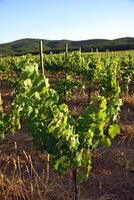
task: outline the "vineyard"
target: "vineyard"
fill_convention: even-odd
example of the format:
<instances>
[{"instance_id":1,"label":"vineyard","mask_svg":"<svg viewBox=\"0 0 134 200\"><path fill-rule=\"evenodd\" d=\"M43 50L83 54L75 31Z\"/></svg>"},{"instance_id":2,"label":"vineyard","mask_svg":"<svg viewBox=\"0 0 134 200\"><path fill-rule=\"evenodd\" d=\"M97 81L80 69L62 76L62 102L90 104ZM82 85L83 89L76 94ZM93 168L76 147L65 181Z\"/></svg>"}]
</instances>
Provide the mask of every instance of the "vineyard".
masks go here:
<instances>
[{"instance_id":1,"label":"vineyard","mask_svg":"<svg viewBox=\"0 0 134 200\"><path fill-rule=\"evenodd\" d=\"M7 200L20 199L72 200L85 200L89 199L106 200L111 199L132 200L134 196L134 188L133 184L134 178L134 94L134 54L130 52L84 53L76 51L70 53L66 51L64 54L53 54L43 55L41 64L39 56L28 55L19 57L9 56L0 58L0 131L0 149L1 153L0 164L0 199Z\"/></svg>"}]
</instances>

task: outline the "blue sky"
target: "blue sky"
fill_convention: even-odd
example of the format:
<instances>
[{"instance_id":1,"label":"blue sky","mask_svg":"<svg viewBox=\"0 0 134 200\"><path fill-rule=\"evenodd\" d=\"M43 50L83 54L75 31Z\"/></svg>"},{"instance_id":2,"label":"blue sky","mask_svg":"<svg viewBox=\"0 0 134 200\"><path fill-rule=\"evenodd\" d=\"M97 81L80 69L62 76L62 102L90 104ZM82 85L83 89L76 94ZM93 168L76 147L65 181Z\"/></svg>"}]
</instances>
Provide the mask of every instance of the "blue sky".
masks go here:
<instances>
[{"instance_id":1,"label":"blue sky","mask_svg":"<svg viewBox=\"0 0 134 200\"><path fill-rule=\"evenodd\" d=\"M134 37L134 0L0 0L0 43L8 42L23 38L31 38L54 39L64 39L79 40L99 38L103 38L112 39L120 37L128 37L126 36Z\"/></svg>"}]
</instances>

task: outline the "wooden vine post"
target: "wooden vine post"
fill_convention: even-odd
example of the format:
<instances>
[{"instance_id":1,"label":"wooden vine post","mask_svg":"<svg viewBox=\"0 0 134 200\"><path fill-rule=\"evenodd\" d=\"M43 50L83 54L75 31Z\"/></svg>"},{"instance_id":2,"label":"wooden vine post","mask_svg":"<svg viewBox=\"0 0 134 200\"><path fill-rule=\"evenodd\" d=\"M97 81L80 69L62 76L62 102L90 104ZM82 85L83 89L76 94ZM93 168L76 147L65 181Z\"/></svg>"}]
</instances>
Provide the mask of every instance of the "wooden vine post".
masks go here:
<instances>
[{"instance_id":1,"label":"wooden vine post","mask_svg":"<svg viewBox=\"0 0 134 200\"><path fill-rule=\"evenodd\" d=\"M45 75L44 64L43 56L44 58L43 53L43 46L42 39L39 43L39 47L40 53L39 51L40 55L40 66L41 74ZM48 187L48 183L50 174L50 154L47 154L46 163L46 178L45 183L46 189Z\"/></svg>"},{"instance_id":2,"label":"wooden vine post","mask_svg":"<svg viewBox=\"0 0 134 200\"><path fill-rule=\"evenodd\" d=\"M44 68L43 55L43 44L41 39L39 44L40 56L40 64L41 72L44 76Z\"/></svg>"},{"instance_id":3,"label":"wooden vine post","mask_svg":"<svg viewBox=\"0 0 134 200\"><path fill-rule=\"evenodd\" d=\"M72 170L72 175L73 189L73 200L79 200L79 192L77 182L77 170L78 169L74 168ZM64 102L67 103L66 88L67 73L67 71L65 68L65 72L64 85ZM65 50L65 62L67 62L68 52L68 43L66 43Z\"/></svg>"},{"instance_id":4,"label":"wooden vine post","mask_svg":"<svg viewBox=\"0 0 134 200\"><path fill-rule=\"evenodd\" d=\"M91 80L90 80L88 88L88 102L92 101L91 100ZM94 50L95 49L91 48L91 52L93 55ZM97 52L97 51L96 50L96 52Z\"/></svg>"},{"instance_id":5,"label":"wooden vine post","mask_svg":"<svg viewBox=\"0 0 134 200\"><path fill-rule=\"evenodd\" d=\"M68 43L66 43L66 47L65 52L66 56L68 53Z\"/></svg>"},{"instance_id":6,"label":"wooden vine post","mask_svg":"<svg viewBox=\"0 0 134 200\"><path fill-rule=\"evenodd\" d=\"M67 72L66 68L65 70L64 79L64 102L67 103L67 100L66 87L67 73ZM68 43L66 43L65 50L65 63L67 61L68 51Z\"/></svg>"},{"instance_id":7,"label":"wooden vine post","mask_svg":"<svg viewBox=\"0 0 134 200\"><path fill-rule=\"evenodd\" d=\"M77 169L75 168L73 169L72 170L73 184L73 200L79 200L79 188L77 182Z\"/></svg>"},{"instance_id":8,"label":"wooden vine post","mask_svg":"<svg viewBox=\"0 0 134 200\"><path fill-rule=\"evenodd\" d=\"M2 103L3 103L2 100L1 90L0 93L0 117L3 117L3 110Z\"/></svg>"},{"instance_id":9,"label":"wooden vine post","mask_svg":"<svg viewBox=\"0 0 134 200\"><path fill-rule=\"evenodd\" d=\"M91 101L91 86L89 85L89 87L88 87L88 102L90 102ZM90 84L90 83L89 83Z\"/></svg>"}]
</instances>

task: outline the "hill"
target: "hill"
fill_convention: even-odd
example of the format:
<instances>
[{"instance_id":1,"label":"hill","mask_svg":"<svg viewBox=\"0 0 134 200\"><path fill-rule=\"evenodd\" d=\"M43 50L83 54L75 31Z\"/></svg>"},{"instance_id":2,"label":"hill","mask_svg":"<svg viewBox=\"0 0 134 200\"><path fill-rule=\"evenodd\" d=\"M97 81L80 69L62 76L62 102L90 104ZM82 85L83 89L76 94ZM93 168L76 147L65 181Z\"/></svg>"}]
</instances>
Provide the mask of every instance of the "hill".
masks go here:
<instances>
[{"instance_id":1,"label":"hill","mask_svg":"<svg viewBox=\"0 0 134 200\"><path fill-rule=\"evenodd\" d=\"M134 49L134 38L130 37L125 37L127 38L121 38L112 40L102 39L83 40L79 41L63 40L43 40L44 51L47 53L48 53L51 51L55 53L61 52L65 50L65 44L68 43L69 45L69 50L76 50L80 48L81 47L83 52L87 52L92 50L98 49L100 51L106 51L106 49L111 50L109 51L120 50L130 50ZM3 55L11 54L20 55L30 53L36 54L39 50L39 39L30 39L26 38L28 39L23 39L8 43L2 44L0 44L0 54Z\"/></svg>"}]
</instances>

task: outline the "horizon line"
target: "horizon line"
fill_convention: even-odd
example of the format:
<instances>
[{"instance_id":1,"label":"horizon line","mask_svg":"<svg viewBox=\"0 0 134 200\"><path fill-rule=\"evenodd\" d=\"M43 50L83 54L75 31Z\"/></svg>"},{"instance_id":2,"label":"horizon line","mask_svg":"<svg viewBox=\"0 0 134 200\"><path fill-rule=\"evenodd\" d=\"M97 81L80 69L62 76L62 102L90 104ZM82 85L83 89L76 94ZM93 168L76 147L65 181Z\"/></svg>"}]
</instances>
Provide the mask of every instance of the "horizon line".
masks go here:
<instances>
[{"instance_id":1,"label":"horizon line","mask_svg":"<svg viewBox=\"0 0 134 200\"><path fill-rule=\"evenodd\" d=\"M28 39L29 41L29 39L33 40L31 39L35 40L39 40L54 41L71 41L75 42L80 41L95 40L109 40L110 41L120 39L130 38L134 38L134 37L130 36L124 36L126 37L121 37L112 39L102 38L98 38L84 39L77 40L65 39L50 39L36 38L29 37L25 38L22 38L14 40L7 42L0 43L0 45L11 43L22 40L24 40Z\"/></svg>"}]
</instances>

